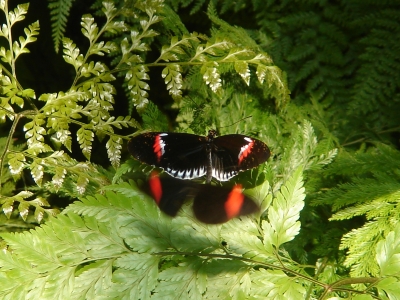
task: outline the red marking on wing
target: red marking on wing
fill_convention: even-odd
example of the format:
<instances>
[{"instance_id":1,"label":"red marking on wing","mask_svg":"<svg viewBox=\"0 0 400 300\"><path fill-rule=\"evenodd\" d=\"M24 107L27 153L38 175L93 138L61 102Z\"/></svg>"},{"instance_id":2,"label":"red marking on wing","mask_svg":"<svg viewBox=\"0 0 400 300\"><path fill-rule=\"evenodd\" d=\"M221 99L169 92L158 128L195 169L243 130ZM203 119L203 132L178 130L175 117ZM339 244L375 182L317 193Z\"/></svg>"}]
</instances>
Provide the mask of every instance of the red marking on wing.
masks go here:
<instances>
[{"instance_id":1,"label":"red marking on wing","mask_svg":"<svg viewBox=\"0 0 400 300\"><path fill-rule=\"evenodd\" d=\"M239 215L244 202L244 196L242 193L242 185L238 184L234 186L232 190L229 194L227 199L224 205L226 214L228 219L234 218L235 217Z\"/></svg>"},{"instance_id":2,"label":"red marking on wing","mask_svg":"<svg viewBox=\"0 0 400 300\"><path fill-rule=\"evenodd\" d=\"M246 147L244 151L243 151L239 157L239 166L243 160L250 154L254 145L254 141L252 140Z\"/></svg>"},{"instance_id":3,"label":"red marking on wing","mask_svg":"<svg viewBox=\"0 0 400 300\"><path fill-rule=\"evenodd\" d=\"M152 195L157 204L159 204L162 196L162 187L160 179L157 172L152 172L150 176L149 183L150 188L151 192Z\"/></svg>"},{"instance_id":4,"label":"red marking on wing","mask_svg":"<svg viewBox=\"0 0 400 300\"><path fill-rule=\"evenodd\" d=\"M154 153L156 154L158 162L160 162L162 155L162 140L159 134L155 138L154 144L153 147Z\"/></svg>"}]
</instances>

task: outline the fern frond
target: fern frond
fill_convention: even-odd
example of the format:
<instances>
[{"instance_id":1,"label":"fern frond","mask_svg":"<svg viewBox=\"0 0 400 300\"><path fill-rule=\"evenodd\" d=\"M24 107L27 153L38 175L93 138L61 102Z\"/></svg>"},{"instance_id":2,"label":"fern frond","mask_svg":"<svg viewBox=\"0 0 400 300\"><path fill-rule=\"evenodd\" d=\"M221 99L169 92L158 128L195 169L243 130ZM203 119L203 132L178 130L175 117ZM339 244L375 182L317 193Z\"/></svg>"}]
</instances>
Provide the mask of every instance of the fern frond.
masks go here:
<instances>
[{"instance_id":1,"label":"fern frond","mask_svg":"<svg viewBox=\"0 0 400 300\"><path fill-rule=\"evenodd\" d=\"M67 21L70 13L70 9L74 0L48 0L48 7L50 11L51 18L52 24L51 23L52 29L52 34L54 45L55 51L58 52L61 43L64 37L64 33L66 29Z\"/></svg>"},{"instance_id":2,"label":"fern frond","mask_svg":"<svg viewBox=\"0 0 400 300\"><path fill-rule=\"evenodd\" d=\"M277 146L276 150L282 157L278 166L282 171L282 175L285 181L293 174L298 167L301 167L306 170L316 170L320 169L331 162L337 153L336 149L332 149L332 145L328 145L328 147L318 147L317 139L313 127L307 120L301 125L290 127L291 137L290 144L288 143L285 150L280 153L279 146ZM273 186L274 191L278 190L282 181L277 180Z\"/></svg>"},{"instance_id":3,"label":"fern frond","mask_svg":"<svg viewBox=\"0 0 400 300\"><path fill-rule=\"evenodd\" d=\"M338 158L327 171L329 174L357 175L352 180L329 190L321 197L313 201L314 205L328 204L332 206L335 212L330 220L347 220L359 216L363 216L367 219L368 223L344 235L341 247L350 251L345 264L350 267L353 276L379 275L379 270L377 264L373 259L376 245L384 236L394 229L396 221L399 217L398 205L400 193L400 179L397 173L391 166L396 165L400 162L400 154L394 148L378 143L376 148L368 151L360 151L352 155L348 153L341 153Z\"/></svg>"},{"instance_id":4,"label":"fern frond","mask_svg":"<svg viewBox=\"0 0 400 300\"><path fill-rule=\"evenodd\" d=\"M353 277L362 276L378 276L379 272L379 268L374 258L376 254L375 249L381 237L382 230L381 225L386 227L385 222L369 222L362 227L351 231L343 236L341 243L341 249L346 249L349 253L344 264L348 267L351 267L351 273Z\"/></svg>"},{"instance_id":5,"label":"fern frond","mask_svg":"<svg viewBox=\"0 0 400 300\"><path fill-rule=\"evenodd\" d=\"M1 234L11 250L0 252L0 265L6 278L21 268L22 279L2 280L0 286L0 296L7 297L16 295L24 297L29 293L48 298L56 297L69 298L94 298L107 296L120 298L127 294L156 298L167 295L188 294L195 298L214 298L224 293L236 299L244 290L251 296L268 295L277 288L282 294L303 297L307 277L305 273L294 280L282 271L282 260L275 251L268 251L270 240L258 238L269 234L267 226L259 226L260 221L253 217L237 219L222 226L209 226L195 222L186 206L177 218L172 219L161 214L153 201L138 191L136 186L125 184L108 187L119 192L107 191L105 195L84 198L68 207L63 214L53 218L40 228L21 234ZM291 217L281 224L288 229L298 221L298 204L302 202L301 174L300 169L282 188L282 195L289 201L283 210ZM279 196L275 199L274 208L284 204ZM296 232L287 231L286 241L292 239ZM274 263L281 270L264 270L264 265L274 269ZM266 282L272 282L266 290L260 287ZM299 274L290 269L284 268L287 273ZM284 252L284 246L279 243L280 249ZM170 263L173 256L176 263Z\"/></svg>"},{"instance_id":6,"label":"fern frond","mask_svg":"<svg viewBox=\"0 0 400 300\"><path fill-rule=\"evenodd\" d=\"M355 20L355 24L362 24L362 20L367 20L374 26L368 36L360 40L361 45L364 47L364 51L360 56L363 63L358 72L353 98L354 100L353 105L361 108L364 114L377 110L381 110L381 106L390 107L399 100L396 90L399 87L398 82L399 80L398 75L399 67L395 62L400 60L399 52L393 49L399 48L396 41L400 38L400 31L399 12L395 10L392 11L384 9L367 16L360 16L360 20ZM391 22L387 22L390 18ZM391 101L386 100L391 98Z\"/></svg>"},{"instance_id":7,"label":"fern frond","mask_svg":"<svg viewBox=\"0 0 400 300\"><path fill-rule=\"evenodd\" d=\"M381 241L377 245L376 249L377 255L377 261L380 267L381 275L388 276L398 276L398 271L400 267L400 247L399 243L400 239L400 226L396 226L393 231L387 234L386 239Z\"/></svg>"},{"instance_id":8,"label":"fern frond","mask_svg":"<svg viewBox=\"0 0 400 300\"><path fill-rule=\"evenodd\" d=\"M69 215L69 217L61 216L36 231L19 234L4 233L2 237L6 240L10 247L20 254L12 258L7 250L0 255L0 263L4 271L10 274L20 269L21 275L20 280L13 279L13 284L3 280L0 289L0 294L4 297L12 295L26 298L28 293L36 295L40 298L50 299L54 297L71 298L71 294L77 293L91 295L89 282L99 280L108 285L112 284L110 278L104 277L105 273L99 271L107 265L111 267L112 260L103 260L107 255L128 252L121 240L107 230L107 226L97 223L92 218L84 221L75 215ZM90 256L99 258L98 262L87 265L83 262ZM90 268L92 277L83 280ZM35 272L29 271L28 265L37 267ZM79 282L75 281L76 276L83 279ZM77 272L79 265L86 266ZM88 241L86 246L82 247L84 240ZM39 240L41 246L36 245ZM25 266L23 270L19 268Z\"/></svg>"},{"instance_id":9,"label":"fern frond","mask_svg":"<svg viewBox=\"0 0 400 300\"><path fill-rule=\"evenodd\" d=\"M378 282L376 286L380 290L384 292L390 297L394 299L398 298L400 295L399 291L400 285L396 278L398 275L398 271L400 267L400 263L399 259L400 255L399 238L400 226L396 226L394 230L387 234L386 239L381 241L377 244L376 251L376 258L380 268L381 274L386 277L382 280Z\"/></svg>"},{"instance_id":10,"label":"fern frond","mask_svg":"<svg viewBox=\"0 0 400 300\"><path fill-rule=\"evenodd\" d=\"M304 205L304 199L305 197L302 179L302 171L300 167L281 189L278 193L271 206L268 210L268 221L263 221L263 229L265 233L264 240L267 248L272 254L273 252L272 246L278 249L283 244L291 240L299 233L300 229L299 215Z\"/></svg>"},{"instance_id":11,"label":"fern frond","mask_svg":"<svg viewBox=\"0 0 400 300\"><path fill-rule=\"evenodd\" d=\"M334 210L336 211L344 207L352 205L360 205L360 207L351 213L348 210L339 212L342 220L357 215L363 215L370 210L366 206L372 205L372 207L376 205L380 206L379 202L395 201L399 195L398 192L400 187L398 179L391 178L388 176L381 176L383 177L369 178L356 178L350 183L345 183L340 185L336 188L329 191L319 200L318 204L327 203L332 204ZM383 182L378 180L385 180ZM350 213L348 216L346 212Z\"/></svg>"}]
</instances>

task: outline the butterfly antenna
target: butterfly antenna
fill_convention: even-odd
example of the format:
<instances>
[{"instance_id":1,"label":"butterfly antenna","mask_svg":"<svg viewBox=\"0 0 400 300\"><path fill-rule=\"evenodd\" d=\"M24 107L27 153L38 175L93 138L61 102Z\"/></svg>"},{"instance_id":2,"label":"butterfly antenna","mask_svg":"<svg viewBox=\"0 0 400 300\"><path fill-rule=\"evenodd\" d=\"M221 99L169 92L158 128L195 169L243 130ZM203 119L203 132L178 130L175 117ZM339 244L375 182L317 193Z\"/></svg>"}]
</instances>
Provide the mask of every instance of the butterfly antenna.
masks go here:
<instances>
[{"instance_id":1,"label":"butterfly antenna","mask_svg":"<svg viewBox=\"0 0 400 300\"><path fill-rule=\"evenodd\" d=\"M229 125L218 127L221 128L230 127L238 123L243 121L244 120L249 119L254 116L248 116L243 118L242 118L234 123L233 123Z\"/></svg>"},{"instance_id":2,"label":"butterfly antenna","mask_svg":"<svg viewBox=\"0 0 400 300\"><path fill-rule=\"evenodd\" d=\"M223 126L219 128L222 128L229 127L234 125L242 121L253 117L250 115L245 117L241 119L240 119L237 121L229 125Z\"/></svg>"}]
</instances>

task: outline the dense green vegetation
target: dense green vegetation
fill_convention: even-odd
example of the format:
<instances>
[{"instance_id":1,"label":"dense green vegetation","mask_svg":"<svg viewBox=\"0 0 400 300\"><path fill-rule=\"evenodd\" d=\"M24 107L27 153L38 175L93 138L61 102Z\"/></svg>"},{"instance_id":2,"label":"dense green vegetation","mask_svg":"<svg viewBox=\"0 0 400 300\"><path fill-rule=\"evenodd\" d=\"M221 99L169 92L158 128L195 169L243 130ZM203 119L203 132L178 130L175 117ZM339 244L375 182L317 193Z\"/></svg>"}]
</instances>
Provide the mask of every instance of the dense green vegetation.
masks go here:
<instances>
[{"instance_id":1,"label":"dense green vegetation","mask_svg":"<svg viewBox=\"0 0 400 300\"><path fill-rule=\"evenodd\" d=\"M13 1L0 1L1 16L0 47L0 190L2 250L0 254L0 298L5 299L361 299L400 299L400 150L400 5L395 1L306 1L243 1L97 1L93 3L51 0L46 4L18 4ZM188 204L174 220L160 213L153 201L138 189L152 169L130 158L125 146L129 137L144 130L165 130L203 134L215 127L220 134L240 133L256 137L268 144L273 153L268 162L257 169L241 173L230 181L240 182L261 207L260 213L218 225L206 225L195 221Z\"/></svg>"}]
</instances>

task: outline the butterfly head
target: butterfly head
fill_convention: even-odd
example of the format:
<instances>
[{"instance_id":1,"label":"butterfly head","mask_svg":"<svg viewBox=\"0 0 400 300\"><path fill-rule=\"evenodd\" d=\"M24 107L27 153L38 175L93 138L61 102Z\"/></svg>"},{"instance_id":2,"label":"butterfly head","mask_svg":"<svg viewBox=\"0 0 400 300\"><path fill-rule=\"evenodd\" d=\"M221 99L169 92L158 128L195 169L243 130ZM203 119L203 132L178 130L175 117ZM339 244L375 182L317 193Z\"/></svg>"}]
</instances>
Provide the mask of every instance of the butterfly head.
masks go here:
<instances>
[{"instance_id":1,"label":"butterfly head","mask_svg":"<svg viewBox=\"0 0 400 300\"><path fill-rule=\"evenodd\" d=\"M216 130L212 129L210 131L209 129L208 136L208 140L213 140L216 136L217 132L216 134Z\"/></svg>"}]
</instances>

